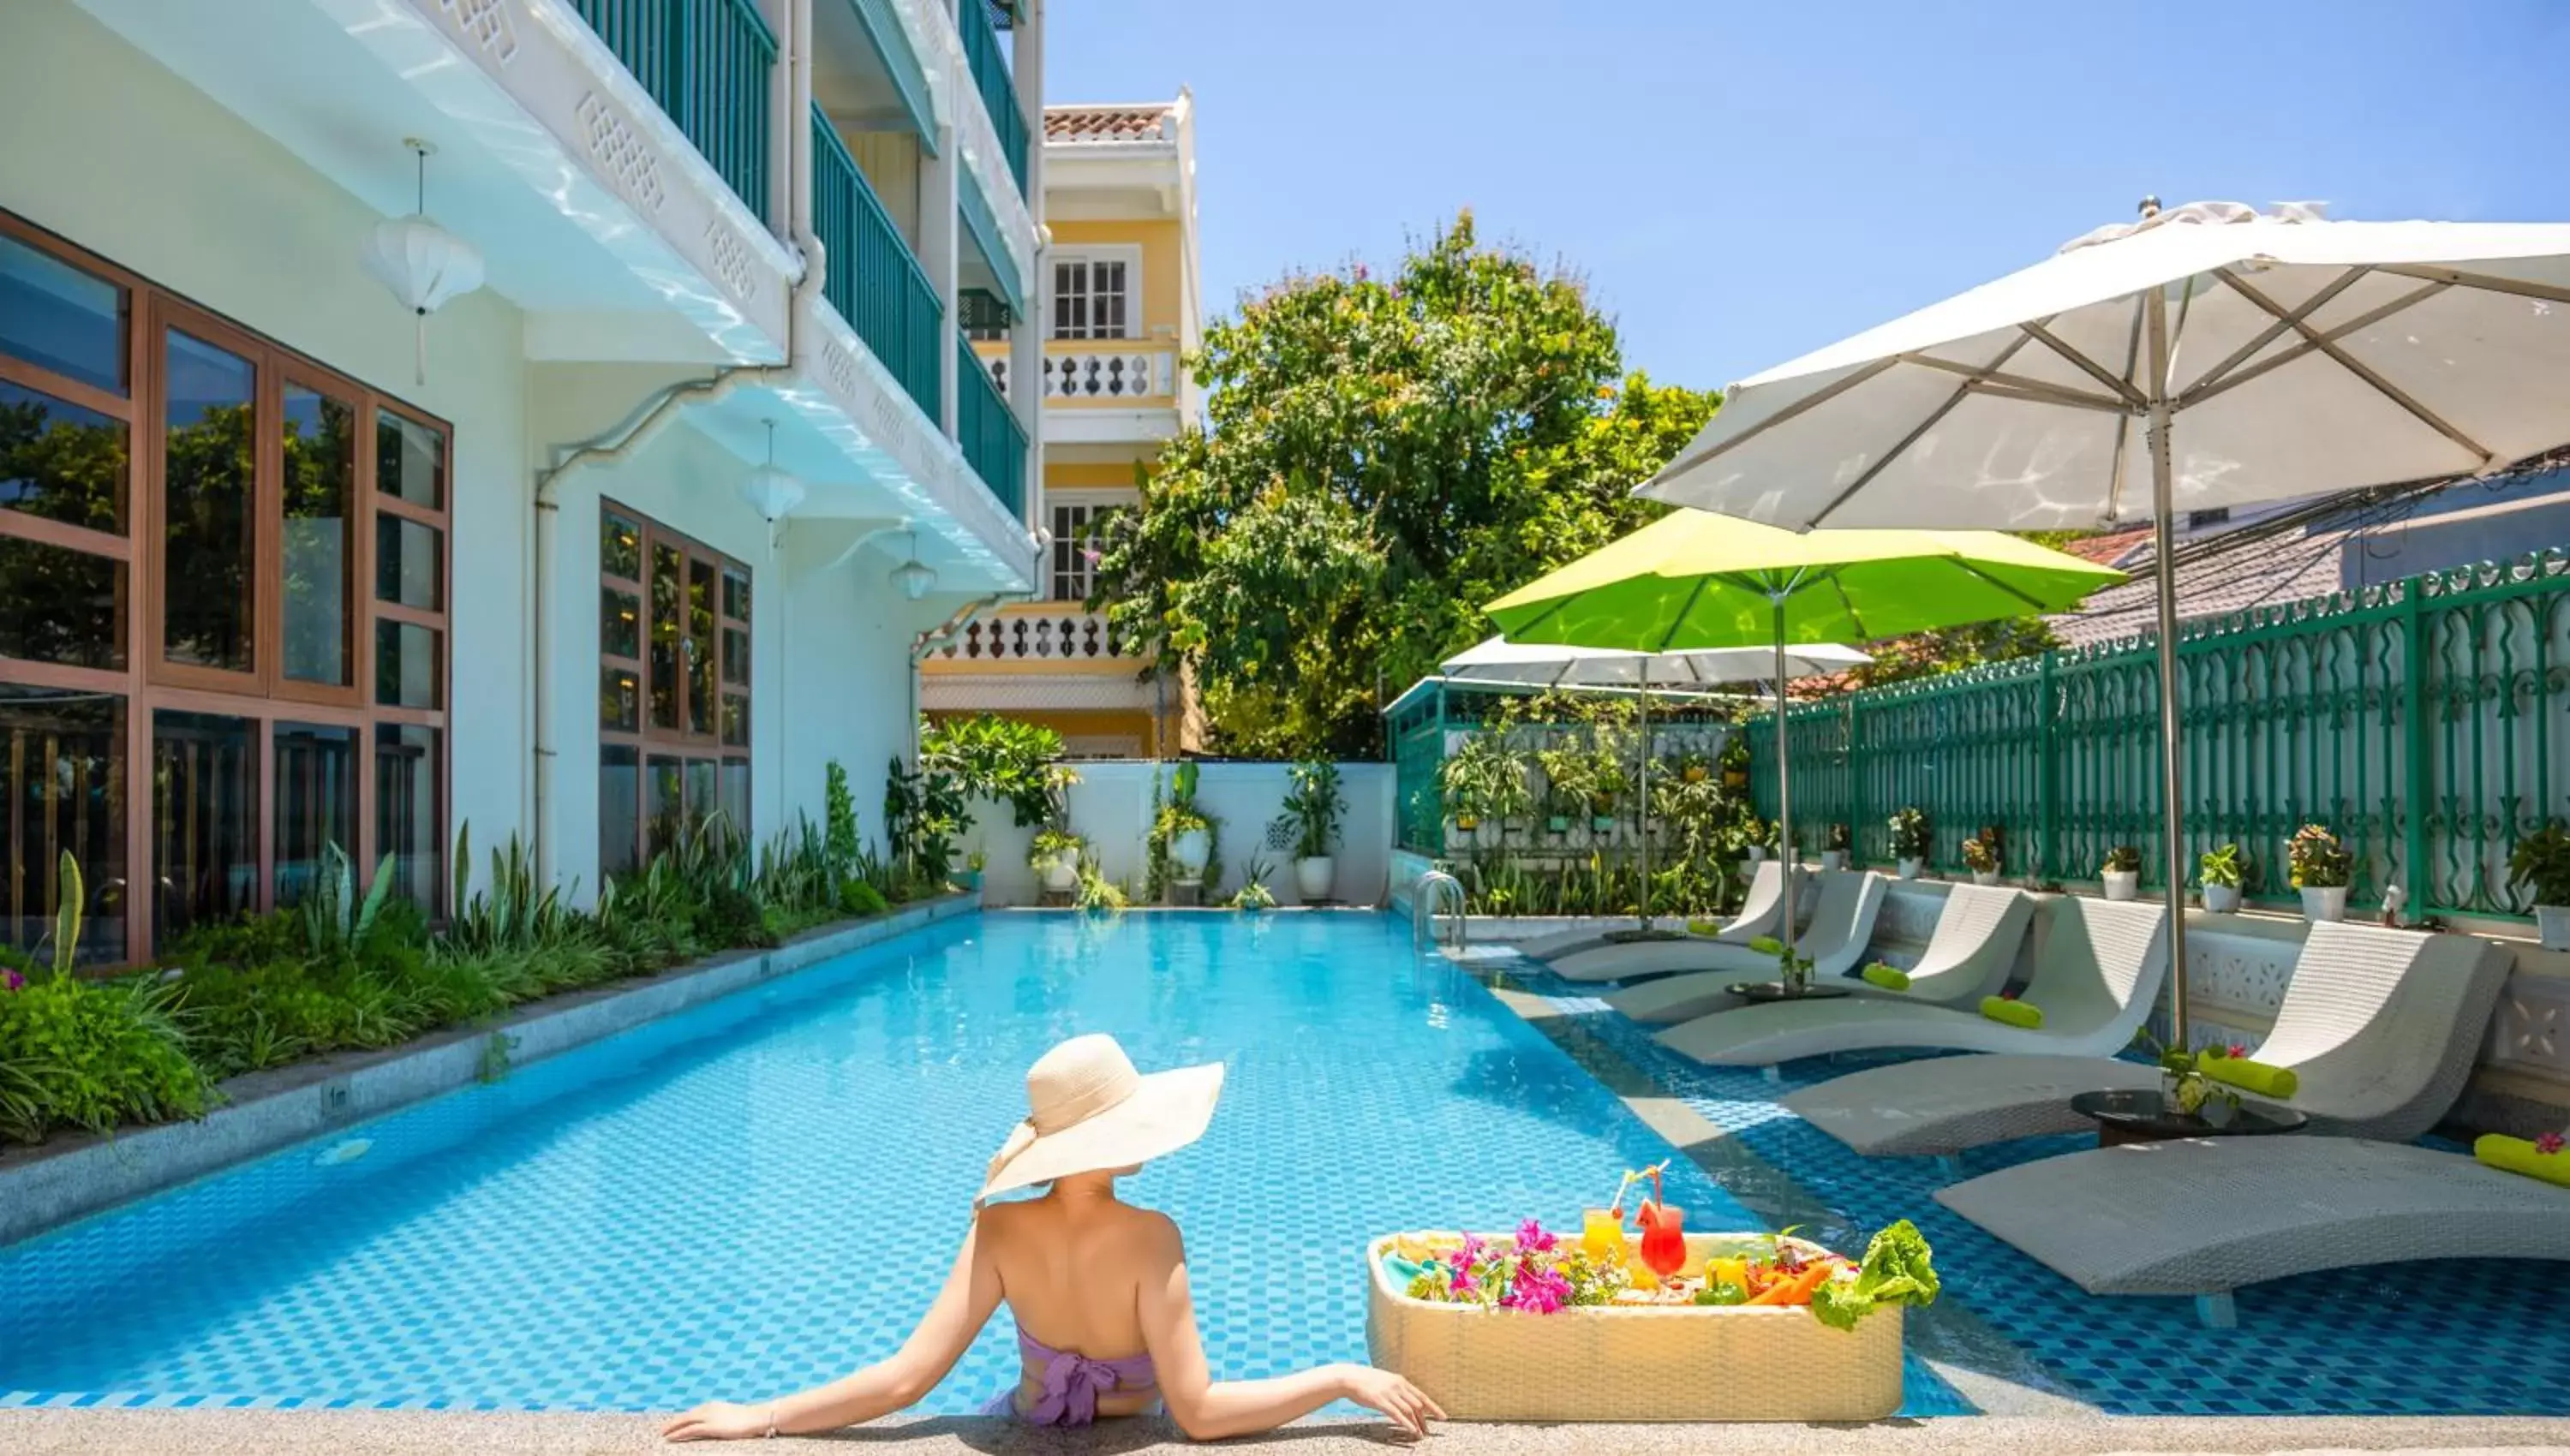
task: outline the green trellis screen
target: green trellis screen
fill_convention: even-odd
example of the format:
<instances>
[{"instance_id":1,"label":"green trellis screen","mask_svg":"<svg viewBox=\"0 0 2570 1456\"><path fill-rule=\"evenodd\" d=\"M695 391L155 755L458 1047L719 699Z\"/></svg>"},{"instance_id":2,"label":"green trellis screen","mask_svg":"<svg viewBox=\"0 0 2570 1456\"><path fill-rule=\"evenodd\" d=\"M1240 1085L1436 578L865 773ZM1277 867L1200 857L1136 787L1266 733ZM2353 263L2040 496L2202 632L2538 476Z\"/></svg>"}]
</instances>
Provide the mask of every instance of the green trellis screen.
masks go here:
<instances>
[{"instance_id":1,"label":"green trellis screen","mask_svg":"<svg viewBox=\"0 0 2570 1456\"><path fill-rule=\"evenodd\" d=\"M2366 905L2394 884L2409 891L2409 913L2526 914L2531 901L2506 883L2505 861L2516 837L2563 818L2570 768L2570 551L2556 550L2184 625L2178 654L2187 855L2237 841L2252 860L2251 898L2286 901L2285 845L2303 823L2323 823L2346 839L2356 863L2355 901ZM1985 826L1999 829L2008 875L2067 882L2094 878L2107 849L2127 843L2143 850L2145 886L2160 880L2156 654L2147 636L1844 695L1789 711L1798 838L1809 848L1825 823L1852 824L1860 861L1888 861L1888 816L1905 805L1925 809L1934 830L1933 865L1958 866L1960 841ZM1773 716L1749 724L1762 814L1774 815Z\"/></svg>"}]
</instances>

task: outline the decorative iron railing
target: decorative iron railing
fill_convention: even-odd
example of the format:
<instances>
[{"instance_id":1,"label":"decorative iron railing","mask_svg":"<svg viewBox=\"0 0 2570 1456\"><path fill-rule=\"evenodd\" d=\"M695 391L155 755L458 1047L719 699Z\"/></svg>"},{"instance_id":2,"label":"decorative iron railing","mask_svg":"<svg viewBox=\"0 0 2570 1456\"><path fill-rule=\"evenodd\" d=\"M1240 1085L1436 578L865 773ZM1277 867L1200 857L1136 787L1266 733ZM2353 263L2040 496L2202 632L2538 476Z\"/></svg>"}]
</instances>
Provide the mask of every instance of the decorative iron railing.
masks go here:
<instances>
[{"instance_id":1,"label":"decorative iron railing","mask_svg":"<svg viewBox=\"0 0 2570 1456\"><path fill-rule=\"evenodd\" d=\"M944 310L931 283L831 124L816 106L811 117L814 139L813 191L814 227L826 253L824 291L830 303L933 422L941 420L939 342Z\"/></svg>"},{"instance_id":2,"label":"decorative iron railing","mask_svg":"<svg viewBox=\"0 0 2570 1456\"><path fill-rule=\"evenodd\" d=\"M1023 520L1028 439L1008 401L979 364L968 339L960 331L954 334L959 384L957 441L970 465L1014 517Z\"/></svg>"},{"instance_id":3,"label":"decorative iron railing","mask_svg":"<svg viewBox=\"0 0 2570 1456\"><path fill-rule=\"evenodd\" d=\"M1072 608L1059 612L1010 616L973 621L959 639L942 649L945 659L966 661L1087 661L1110 662L1131 659L1139 655L1115 639L1104 614Z\"/></svg>"},{"instance_id":4,"label":"decorative iron railing","mask_svg":"<svg viewBox=\"0 0 2570 1456\"><path fill-rule=\"evenodd\" d=\"M572 0L577 11L755 215L766 218L770 210L769 178L770 128L769 90L777 54L776 40L751 0Z\"/></svg>"},{"instance_id":5,"label":"decorative iron railing","mask_svg":"<svg viewBox=\"0 0 2570 1456\"><path fill-rule=\"evenodd\" d=\"M1023 193L1026 181L1029 140L1009 64L1003 52L986 4L979 0L966 0L957 7L958 23L970 69L999 145Z\"/></svg>"},{"instance_id":6,"label":"decorative iron railing","mask_svg":"<svg viewBox=\"0 0 2570 1456\"><path fill-rule=\"evenodd\" d=\"M2531 899L2507 883L2506 860L2516 839L2562 819L2570 783L2570 551L2556 550L2184 625L2179 650L2184 849L2189 857L2236 842L2252 861L2251 898L2290 900L2285 847L2302 824L2320 823L2343 837L2355 859L2355 899L2361 905L2403 886L2409 913L2526 914ZM2071 882L2095 878L2106 850L2126 843L2142 849L2145 886L2161 880L2155 653L2147 637L1845 695L1789 711L1796 821L1807 850L1827 823L1851 824L1860 861L1888 861L1888 816L1906 805L1924 809L1935 833L1934 865L1957 866L1960 841L1986 826L1999 829L2008 875ZM1749 724L1761 814L1774 814L1773 719Z\"/></svg>"},{"instance_id":7,"label":"decorative iron railing","mask_svg":"<svg viewBox=\"0 0 2570 1456\"><path fill-rule=\"evenodd\" d=\"M1173 397L1175 390L1175 358L1172 352L1102 347L1062 353L1050 353L1043 357L1043 392L1045 399L1086 399L1130 400ZM1008 387L1008 356L997 354L986 362L994 380L1005 393Z\"/></svg>"}]
</instances>

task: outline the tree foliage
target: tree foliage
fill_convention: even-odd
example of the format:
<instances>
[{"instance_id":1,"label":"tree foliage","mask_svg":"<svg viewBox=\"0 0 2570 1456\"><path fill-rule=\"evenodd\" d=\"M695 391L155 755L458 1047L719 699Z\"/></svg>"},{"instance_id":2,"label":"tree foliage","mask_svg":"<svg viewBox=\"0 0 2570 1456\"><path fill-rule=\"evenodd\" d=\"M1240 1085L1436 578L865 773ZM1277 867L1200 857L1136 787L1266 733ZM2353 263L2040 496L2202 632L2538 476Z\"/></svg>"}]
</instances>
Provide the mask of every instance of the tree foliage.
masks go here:
<instances>
[{"instance_id":1,"label":"tree foliage","mask_svg":"<svg viewBox=\"0 0 2570 1456\"><path fill-rule=\"evenodd\" d=\"M1414 250L1388 279L1357 266L1285 279L1210 328L1190 367L1210 392L1209 427L1176 437L1140 481L1141 502L1101 535L1094 599L1123 637L1152 644L1162 670L1188 667L1220 749L1281 757L1370 753L1378 746L1380 702L1491 630L1479 604L1603 545L1659 513L1628 494L1703 426L1717 397L1622 374L1617 336L1573 275L1479 241L1469 212Z\"/></svg>"}]
</instances>

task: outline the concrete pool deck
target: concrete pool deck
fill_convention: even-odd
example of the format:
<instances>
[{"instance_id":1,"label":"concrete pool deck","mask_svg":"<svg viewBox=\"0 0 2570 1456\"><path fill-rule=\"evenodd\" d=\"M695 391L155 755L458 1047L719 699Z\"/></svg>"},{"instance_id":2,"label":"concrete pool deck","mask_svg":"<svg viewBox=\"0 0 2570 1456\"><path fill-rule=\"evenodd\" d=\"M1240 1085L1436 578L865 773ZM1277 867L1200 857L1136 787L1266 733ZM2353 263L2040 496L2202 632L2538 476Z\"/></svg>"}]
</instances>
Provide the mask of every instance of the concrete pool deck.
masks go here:
<instances>
[{"instance_id":1,"label":"concrete pool deck","mask_svg":"<svg viewBox=\"0 0 2570 1456\"><path fill-rule=\"evenodd\" d=\"M1422 1448L1442 1456L1569 1456L1611 1449L1619 1456L1668 1456L1719 1449L1726 1456L1900 1456L1956 1450L1997 1456L2104 1456L2108 1453L2266 1453L2340 1451L2570 1451L2570 1418L2045 1418L1953 1417L1851 1427L1782 1424L1707 1426L1441 1426ZM0 1411L0 1450L15 1456L614 1456L626 1453L736 1449L726 1445L672 1447L657 1440L655 1417L624 1415L316 1411L36 1409ZM1014 1456L1018 1453L1131 1453L1198 1450L1162 1421L1113 1423L1075 1432L1039 1430L987 1418L892 1420L825 1436L751 1444L753 1450L880 1450L925 1456ZM1307 1456L1355 1456L1408 1446L1377 1422L1308 1422L1222 1445Z\"/></svg>"}]
</instances>

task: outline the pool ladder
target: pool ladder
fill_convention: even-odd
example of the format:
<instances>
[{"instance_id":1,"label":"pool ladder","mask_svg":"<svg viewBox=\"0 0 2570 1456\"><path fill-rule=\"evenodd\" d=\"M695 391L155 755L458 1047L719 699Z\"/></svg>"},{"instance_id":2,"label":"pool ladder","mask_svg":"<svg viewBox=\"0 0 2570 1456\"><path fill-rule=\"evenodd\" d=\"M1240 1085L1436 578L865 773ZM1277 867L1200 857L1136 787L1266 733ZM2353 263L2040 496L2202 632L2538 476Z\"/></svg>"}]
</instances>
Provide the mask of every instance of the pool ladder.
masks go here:
<instances>
[{"instance_id":1,"label":"pool ladder","mask_svg":"<svg viewBox=\"0 0 2570 1456\"><path fill-rule=\"evenodd\" d=\"M1412 911L1415 949L1425 949L1435 941L1435 922L1441 901L1452 900L1456 947L1460 949L1466 944L1468 933L1468 900L1464 889L1454 876L1440 871L1430 871L1420 877L1414 886Z\"/></svg>"}]
</instances>

